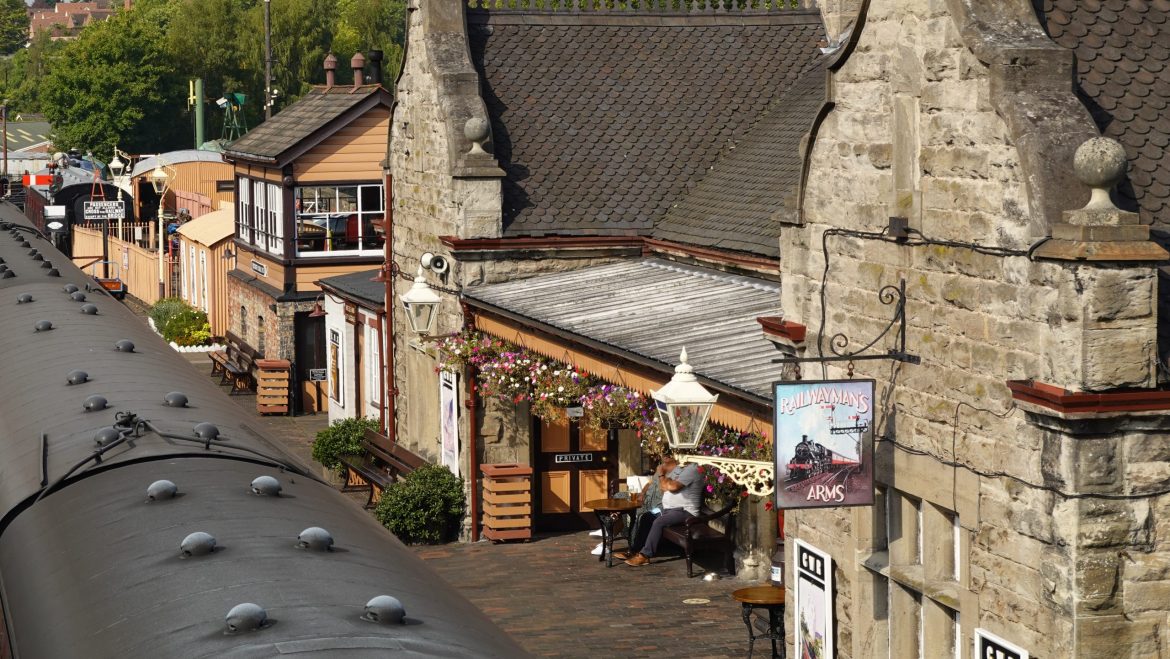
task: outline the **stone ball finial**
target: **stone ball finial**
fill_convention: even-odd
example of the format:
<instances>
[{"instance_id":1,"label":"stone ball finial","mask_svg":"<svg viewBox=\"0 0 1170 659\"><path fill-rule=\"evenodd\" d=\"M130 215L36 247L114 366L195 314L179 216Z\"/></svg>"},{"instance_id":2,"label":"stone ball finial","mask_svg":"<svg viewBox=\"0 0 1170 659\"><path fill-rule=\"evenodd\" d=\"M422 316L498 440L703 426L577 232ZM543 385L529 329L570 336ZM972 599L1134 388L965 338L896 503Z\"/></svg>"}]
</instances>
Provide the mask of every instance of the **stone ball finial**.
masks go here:
<instances>
[{"instance_id":1,"label":"stone ball finial","mask_svg":"<svg viewBox=\"0 0 1170 659\"><path fill-rule=\"evenodd\" d=\"M1128 161L1123 145L1111 138L1103 137L1096 137L1087 140L1078 147L1074 155L1073 170L1077 178L1092 189L1092 198L1085 208L1094 209L1110 209L1114 208L1109 196L1110 189L1122 180L1128 170Z\"/></svg>"},{"instance_id":2,"label":"stone ball finial","mask_svg":"<svg viewBox=\"0 0 1170 659\"><path fill-rule=\"evenodd\" d=\"M490 136L490 124L485 118L479 117L473 117L468 119L465 124L464 131L465 137L472 142L471 154L484 154L487 152L483 149L483 145Z\"/></svg>"}]
</instances>

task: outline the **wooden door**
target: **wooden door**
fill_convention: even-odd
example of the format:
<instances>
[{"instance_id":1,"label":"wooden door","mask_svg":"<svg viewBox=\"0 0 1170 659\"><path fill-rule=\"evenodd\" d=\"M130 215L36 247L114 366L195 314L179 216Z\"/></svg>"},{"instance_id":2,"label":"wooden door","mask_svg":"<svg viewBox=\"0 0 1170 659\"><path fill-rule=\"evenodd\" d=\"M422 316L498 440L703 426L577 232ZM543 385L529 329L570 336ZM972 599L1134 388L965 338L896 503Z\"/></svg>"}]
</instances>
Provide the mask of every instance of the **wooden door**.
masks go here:
<instances>
[{"instance_id":1,"label":"wooden door","mask_svg":"<svg viewBox=\"0 0 1170 659\"><path fill-rule=\"evenodd\" d=\"M584 506L585 501L608 497L610 484L617 481L617 441L610 441L609 432L579 427L576 422L565 419L551 423L536 419L534 431L534 463L536 470L538 512L535 522L536 530L574 530L597 527L597 520L591 509Z\"/></svg>"}]
</instances>

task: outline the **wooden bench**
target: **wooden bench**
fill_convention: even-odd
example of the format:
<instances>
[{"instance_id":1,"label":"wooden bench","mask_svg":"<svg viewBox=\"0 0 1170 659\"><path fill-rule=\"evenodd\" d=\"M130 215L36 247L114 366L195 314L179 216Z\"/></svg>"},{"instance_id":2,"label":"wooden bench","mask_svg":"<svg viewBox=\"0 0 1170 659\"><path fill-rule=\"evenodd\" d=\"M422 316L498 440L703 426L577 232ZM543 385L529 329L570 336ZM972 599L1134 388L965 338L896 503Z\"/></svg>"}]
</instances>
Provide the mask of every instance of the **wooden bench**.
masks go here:
<instances>
[{"instance_id":1,"label":"wooden bench","mask_svg":"<svg viewBox=\"0 0 1170 659\"><path fill-rule=\"evenodd\" d=\"M225 336L225 349L208 353L212 362L211 376L221 375L221 385L230 383L232 387L231 394L248 393L253 389L254 384L255 360L262 356L236 336L229 332Z\"/></svg>"},{"instance_id":2,"label":"wooden bench","mask_svg":"<svg viewBox=\"0 0 1170 659\"><path fill-rule=\"evenodd\" d=\"M346 470L346 481L342 491L353 491L369 487L369 496L364 507L369 508L376 505L386 487L420 467L426 465L427 461L376 432L367 429L361 443L363 451L360 455L340 455L339 460Z\"/></svg>"},{"instance_id":3,"label":"wooden bench","mask_svg":"<svg viewBox=\"0 0 1170 659\"><path fill-rule=\"evenodd\" d=\"M731 575L735 574L734 561L735 512L739 504L739 497L737 497L720 510L712 511L705 508L699 516L688 518L684 523L663 529L662 538L681 547L685 555L688 577L693 577L693 555L697 550L715 546L724 552L726 569ZM722 530L714 527L709 523L721 519Z\"/></svg>"}]
</instances>

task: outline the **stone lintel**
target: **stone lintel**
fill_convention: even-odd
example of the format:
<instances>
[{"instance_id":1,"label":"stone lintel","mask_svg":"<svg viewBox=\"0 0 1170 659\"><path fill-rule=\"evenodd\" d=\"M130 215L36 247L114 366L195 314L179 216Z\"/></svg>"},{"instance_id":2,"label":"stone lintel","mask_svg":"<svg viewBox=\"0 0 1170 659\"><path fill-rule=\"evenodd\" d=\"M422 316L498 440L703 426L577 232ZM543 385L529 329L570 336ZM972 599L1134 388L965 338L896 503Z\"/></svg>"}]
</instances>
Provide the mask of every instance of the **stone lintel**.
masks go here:
<instances>
[{"instance_id":1,"label":"stone lintel","mask_svg":"<svg viewBox=\"0 0 1170 659\"><path fill-rule=\"evenodd\" d=\"M1054 237L1037 247L1033 253L1034 258L1067 261L1128 261L1157 262L1170 259L1170 253L1155 243L1145 240L1076 240L1058 239ZM1088 230L1123 229L1123 227L1083 227Z\"/></svg>"}]
</instances>

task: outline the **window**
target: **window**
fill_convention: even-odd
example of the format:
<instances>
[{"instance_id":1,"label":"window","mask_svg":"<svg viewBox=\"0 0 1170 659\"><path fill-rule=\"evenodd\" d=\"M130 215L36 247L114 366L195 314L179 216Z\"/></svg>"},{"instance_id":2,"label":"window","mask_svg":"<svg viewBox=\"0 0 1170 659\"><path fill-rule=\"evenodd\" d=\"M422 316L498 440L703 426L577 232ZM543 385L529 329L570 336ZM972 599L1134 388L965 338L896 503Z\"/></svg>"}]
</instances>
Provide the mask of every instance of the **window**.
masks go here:
<instances>
[{"instance_id":1,"label":"window","mask_svg":"<svg viewBox=\"0 0 1170 659\"><path fill-rule=\"evenodd\" d=\"M379 255L383 248L383 236L375 230L374 223L382 219L384 212L383 184L341 186L311 186L299 187L295 189L296 227L296 255L301 256L319 256L332 254Z\"/></svg>"},{"instance_id":2,"label":"window","mask_svg":"<svg viewBox=\"0 0 1170 659\"><path fill-rule=\"evenodd\" d=\"M266 252L277 255L283 254L283 210L284 200L282 188L278 185L244 177L239 177L237 237Z\"/></svg>"},{"instance_id":3,"label":"window","mask_svg":"<svg viewBox=\"0 0 1170 659\"><path fill-rule=\"evenodd\" d=\"M185 298L188 293L188 283L186 279L190 279L190 296L189 300L193 306L197 306L199 297L197 283L200 277L200 274L196 267L196 250L193 244L189 248L189 268L190 273L183 283L183 294Z\"/></svg>"},{"instance_id":4,"label":"window","mask_svg":"<svg viewBox=\"0 0 1170 659\"><path fill-rule=\"evenodd\" d=\"M240 239L250 243L253 242L252 227L251 185L249 179L240 176L238 189L239 191L237 204L236 235Z\"/></svg>"},{"instance_id":5,"label":"window","mask_svg":"<svg viewBox=\"0 0 1170 659\"><path fill-rule=\"evenodd\" d=\"M192 301L188 296L188 279L194 276L194 273L189 271L193 268L185 267L182 259L183 253L181 243L178 257L178 261L180 268L180 273L181 285L180 290L181 294L181 298L188 302Z\"/></svg>"},{"instance_id":6,"label":"window","mask_svg":"<svg viewBox=\"0 0 1170 659\"><path fill-rule=\"evenodd\" d=\"M236 190L235 183L233 180L216 180L216 192L232 192Z\"/></svg>"},{"instance_id":7,"label":"window","mask_svg":"<svg viewBox=\"0 0 1170 659\"><path fill-rule=\"evenodd\" d=\"M381 407L381 379L380 348L377 331L372 327L366 324L365 328L367 333L365 344L368 348L369 362L367 368L369 379L367 391L367 399L373 410Z\"/></svg>"},{"instance_id":8,"label":"window","mask_svg":"<svg viewBox=\"0 0 1170 659\"><path fill-rule=\"evenodd\" d=\"M200 260L200 268L199 272L201 273L199 280L200 288L200 301L202 309L205 313L209 313L208 288L207 255L206 250L200 250L199 258Z\"/></svg>"},{"instance_id":9,"label":"window","mask_svg":"<svg viewBox=\"0 0 1170 659\"><path fill-rule=\"evenodd\" d=\"M257 346L257 352L261 355L265 355L265 324L263 315L259 315L257 318L257 331L258 335Z\"/></svg>"},{"instance_id":10,"label":"window","mask_svg":"<svg viewBox=\"0 0 1170 659\"><path fill-rule=\"evenodd\" d=\"M245 341L247 341L247 311L245 307L241 305L240 310L240 338Z\"/></svg>"}]
</instances>

